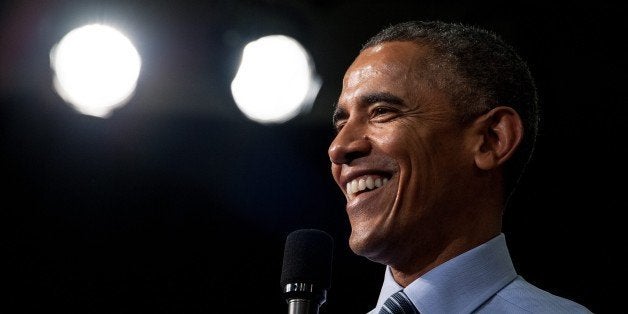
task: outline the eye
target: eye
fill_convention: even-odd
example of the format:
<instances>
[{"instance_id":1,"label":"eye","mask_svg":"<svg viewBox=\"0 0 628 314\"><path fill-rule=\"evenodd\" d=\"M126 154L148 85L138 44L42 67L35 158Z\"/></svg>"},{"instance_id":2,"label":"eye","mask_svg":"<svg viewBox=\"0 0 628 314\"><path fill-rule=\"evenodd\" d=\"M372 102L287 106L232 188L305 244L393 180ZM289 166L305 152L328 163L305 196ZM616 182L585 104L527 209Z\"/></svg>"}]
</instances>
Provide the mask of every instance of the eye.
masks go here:
<instances>
[{"instance_id":1,"label":"eye","mask_svg":"<svg viewBox=\"0 0 628 314\"><path fill-rule=\"evenodd\" d=\"M381 115L384 114L391 112L391 109L386 107L378 107L374 109L372 115L375 116Z\"/></svg>"},{"instance_id":2,"label":"eye","mask_svg":"<svg viewBox=\"0 0 628 314\"><path fill-rule=\"evenodd\" d=\"M371 112L370 113L371 119L373 119L377 121L386 121L393 118L396 115L397 111L396 109L386 106L379 106L374 108L373 108Z\"/></svg>"},{"instance_id":3,"label":"eye","mask_svg":"<svg viewBox=\"0 0 628 314\"><path fill-rule=\"evenodd\" d=\"M345 120L339 120L334 123L334 128L337 134L338 133L339 133L344 126L346 122Z\"/></svg>"}]
</instances>

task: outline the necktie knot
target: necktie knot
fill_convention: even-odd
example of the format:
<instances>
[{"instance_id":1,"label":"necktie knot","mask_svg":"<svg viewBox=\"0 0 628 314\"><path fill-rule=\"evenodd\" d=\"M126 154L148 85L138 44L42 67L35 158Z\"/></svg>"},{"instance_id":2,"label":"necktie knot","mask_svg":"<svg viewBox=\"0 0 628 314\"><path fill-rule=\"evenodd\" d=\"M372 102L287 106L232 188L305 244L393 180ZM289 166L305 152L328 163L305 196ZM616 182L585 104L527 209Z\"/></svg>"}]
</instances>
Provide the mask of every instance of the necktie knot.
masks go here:
<instances>
[{"instance_id":1,"label":"necktie knot","mask_svg":"<svg viewBox=\"0 0 628 314\"><path fill-rule=\"evenodd\" d=\"M414 306L405 293L401 290L392 295L386 300L379 313L380 314L419 314L419 312Z\"/></svg>"}]
</instances>

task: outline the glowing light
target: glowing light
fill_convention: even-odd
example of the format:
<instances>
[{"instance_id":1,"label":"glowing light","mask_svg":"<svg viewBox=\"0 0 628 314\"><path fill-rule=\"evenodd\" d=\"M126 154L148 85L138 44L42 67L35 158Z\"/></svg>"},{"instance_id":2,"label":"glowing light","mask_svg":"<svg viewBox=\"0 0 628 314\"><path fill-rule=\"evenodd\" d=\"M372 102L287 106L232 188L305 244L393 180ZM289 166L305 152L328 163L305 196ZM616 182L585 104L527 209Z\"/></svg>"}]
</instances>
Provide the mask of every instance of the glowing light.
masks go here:
<instances>
[{"instance_id":1,"label":"glowing light","mask_svg":"<svg viewBox=\"0 0 628 314\"><path fill-rule=\"evenodd\" d=\"M306 50L295 40L289 37L281 35L273 35L261 38L246 45L244 49L241 63L237 73L231 85L232 94L237 106L248 118L261 123L279 123L287 121L310 108L321 85L320 80L315 76L313 63Z\"/></svg>"},{"instance_id":2,"label":"glowing light","mask_svg":"<svg viewBox=\"0 0 628 314\"><path fill-rule=\"evenodd\" d=\"M140 56L130 40L118 31L108 26L96 24L92 24L78 28L70 32L58 43L50 51L51 67L55 74L53 84L58 94L78 111L84 114L100 117L108 117L113 110L128 102L135 90L141 66Z\"/></svg>"}]
</instances>

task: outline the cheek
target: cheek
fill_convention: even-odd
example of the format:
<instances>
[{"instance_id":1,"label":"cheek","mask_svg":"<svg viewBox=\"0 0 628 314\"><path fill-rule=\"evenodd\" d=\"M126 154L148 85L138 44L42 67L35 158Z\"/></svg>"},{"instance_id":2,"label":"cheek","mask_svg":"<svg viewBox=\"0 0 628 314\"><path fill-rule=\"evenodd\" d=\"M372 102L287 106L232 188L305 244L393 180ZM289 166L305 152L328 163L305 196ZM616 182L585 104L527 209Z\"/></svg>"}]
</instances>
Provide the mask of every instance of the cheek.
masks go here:
<instances>
[{"instance_id":1,"label":"cheek","mask_svg":"<svg viewBox=\"0 0 628 314\"><path fill-rule=\"evenodd\" d=\"M401 168L411 167L415 164L421 165L427 157L431 156L430 147L425 139L425 135L421 134L417 129L409 127L403 124L399 124L393 128L393 131L381 135L380 140L381 146L387 155L395 159Z\"/></svg>"},{"instance_id":2,"label":"cheek","mask_svg":"<svg viewBox=\"0 0 628 314\"><path fill-rule=\"evenodd\" d=\"M388 138L387 144L388 154L394 158L399 167L400 190L404 194L403 198L422 199L426 196L426 192L437 187L439 174L442 170L440 163L443 157L442 152L439 148L437 137L433 134L427 134L415 128L401 126L397 130L396 134Z\"/></svg>"}]
</instances>

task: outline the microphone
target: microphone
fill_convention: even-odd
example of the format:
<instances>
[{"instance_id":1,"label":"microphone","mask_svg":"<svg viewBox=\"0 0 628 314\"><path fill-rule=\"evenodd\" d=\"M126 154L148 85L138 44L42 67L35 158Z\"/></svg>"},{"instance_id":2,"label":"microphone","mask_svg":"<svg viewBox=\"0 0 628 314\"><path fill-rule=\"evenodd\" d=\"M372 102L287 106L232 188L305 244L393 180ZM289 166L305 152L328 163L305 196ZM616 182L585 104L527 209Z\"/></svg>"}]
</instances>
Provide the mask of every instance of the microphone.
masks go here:
<instances>
[{"instance_id":1,"label":"microphone","mask_svg":"<svg viewBox=\"0 0 628 314\"><path fill-rule=\"evenodd\" d=\"M320 306L326 301L327 291L330 287L333 244L333 239L328 233L315 229L300 229L290 233L286 239L280 284L282 289L282 293L288 304L289 314L318 314Z\"/></svg>"}]
</instances>

